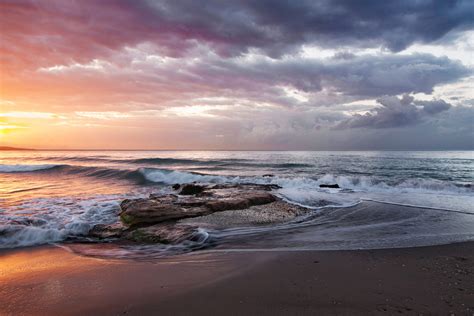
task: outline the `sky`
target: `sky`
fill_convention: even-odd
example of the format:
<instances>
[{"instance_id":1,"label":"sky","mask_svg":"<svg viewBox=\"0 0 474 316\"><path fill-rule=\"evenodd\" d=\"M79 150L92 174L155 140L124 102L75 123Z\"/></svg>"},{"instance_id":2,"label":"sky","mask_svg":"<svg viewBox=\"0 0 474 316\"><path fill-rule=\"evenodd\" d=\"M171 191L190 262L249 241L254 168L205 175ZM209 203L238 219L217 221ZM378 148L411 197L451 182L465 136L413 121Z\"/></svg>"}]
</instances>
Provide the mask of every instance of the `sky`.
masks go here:
<instances>
[{"instance_id":1,"label":"sky","mask_svg":"<svg viewBox=\"0 0 474 316\"><path fill-rule=\"evenodd\" d=\"M237 1L67 0L0 0L0 145L45 149L193 149L216 150L474 150L474 1L424 0L372 1L332 0L312 1L248 0Z\"/></svg>"}]
</instances>

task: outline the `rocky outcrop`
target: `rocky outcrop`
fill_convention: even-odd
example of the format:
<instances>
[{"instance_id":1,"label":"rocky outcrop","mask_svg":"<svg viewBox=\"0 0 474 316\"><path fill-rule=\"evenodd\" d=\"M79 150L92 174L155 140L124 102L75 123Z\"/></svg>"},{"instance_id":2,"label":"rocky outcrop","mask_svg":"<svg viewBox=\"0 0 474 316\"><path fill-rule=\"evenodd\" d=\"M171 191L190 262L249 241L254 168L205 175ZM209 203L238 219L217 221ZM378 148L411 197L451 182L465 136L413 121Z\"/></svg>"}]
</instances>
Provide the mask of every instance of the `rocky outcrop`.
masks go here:
<instances>
[{"instance_id":1,"label":"rocky outcrop","mask_svg":"<svg viewBox=\"0 0 474 316\"><path fill-rule=\"evenodd\" d=\"M224 211L229 210L234 210L245 209L251 207L251 206L267 204L276 201L276 197L270 193L264 192L258 192L256 193L249 193L242 197L236 197L232 198L222 199L211 201L206 202L205 206L211 213Z\"/></svg>"},{"instance_id":2,"label":"rocky outcrop","mask_svg":"<svg viewBox=\"0 0 474 316\"><path fill-rule=\"evenodd\" d=\"M185 219L179 221L179 223L194 225L204 228L219 229L224 229L234 227L256 226L276 224L290 221L296 217L307 213L309 209L288 203L282 200L278 200L268 204L253 206L245 209L237 210L231 210L213 213L205 216Z\"/></svg>"},{"instance_id":3,"label":"rocky outcrop","mask_svg":"<svg viewBox=\"0 0 474 316\"><path fill-rule=\"evenodd\" d=\"M271 191L279 187L274 185L244 184L220 185L202 185L193 183L172 187L179 194L152 195L148 198L130 199L124 200L120 205L120 223L112 225L97 225L89 232L89 236L97 239L117 238L134 242L172 244L179 243L185 240L193 240L197 234L199 222L212 226L214 222L216 227L251 224L263 224L289 220L303 213L306 209L289 204L275 196ZM226 214L222 216L208 217L219 213ZM189 221L191 219L196 219L196 223Z\"/></svg>"},{"instance_id":4,"label":"rocky outcrop","mask_svg":"<svg viewBox=\"0 0 474 316\"><path fill-rule=\"evenodd\" d=\"M139 224L153 224L171 220L177 220L183 218L204 215L207 213L205 209L196 207L194 208L186 209L178 205L165 203L159 200L151 199L138 199L132 201L126 200L121 205L121 209L120 218L123 223L129 226L133 226Z\"/></svg>"},{"instance_id":5,"label":"rocky outcrop","mask_svg":"<svg viewBox=\"0 0 474 316\"><path fill-rule=\"evenodd\" d=\"M155 196L145 199L126 200L121 203L121 207L120 218L123 223L129 226L133 226L143 224L153 224L193 217L208 215L217 212L232 210L244 209L256 205L268 204L278 199L268 191L266 186L252 185L254 186L214 186L210 187L200 186L200 195L192 196L179 196L171 194L160 197Z\"/></svg>"}]
</instances>

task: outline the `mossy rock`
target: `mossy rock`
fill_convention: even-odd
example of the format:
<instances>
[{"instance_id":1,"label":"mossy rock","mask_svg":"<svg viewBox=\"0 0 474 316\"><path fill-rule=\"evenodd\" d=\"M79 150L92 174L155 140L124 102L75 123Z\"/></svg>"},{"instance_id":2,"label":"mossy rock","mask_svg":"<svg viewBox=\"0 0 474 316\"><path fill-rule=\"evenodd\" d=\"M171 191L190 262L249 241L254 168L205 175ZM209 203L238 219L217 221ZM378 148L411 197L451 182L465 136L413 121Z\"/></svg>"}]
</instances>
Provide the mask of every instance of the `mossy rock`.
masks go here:
<instances>
[{"instance_id":1,"label":"mossy rock","mask_svg":"<svg viewBox=\"0 0 474 316\"><path fill-rule=\"evenodd\" d=\"M138 228L131 231L126 235L127 239L135 242L146 243L174 244L182 242L185 240L191 240L197 230L197 227L192 225L172 224L159 224L151 226Z\"/></svg>"}]
</instances>

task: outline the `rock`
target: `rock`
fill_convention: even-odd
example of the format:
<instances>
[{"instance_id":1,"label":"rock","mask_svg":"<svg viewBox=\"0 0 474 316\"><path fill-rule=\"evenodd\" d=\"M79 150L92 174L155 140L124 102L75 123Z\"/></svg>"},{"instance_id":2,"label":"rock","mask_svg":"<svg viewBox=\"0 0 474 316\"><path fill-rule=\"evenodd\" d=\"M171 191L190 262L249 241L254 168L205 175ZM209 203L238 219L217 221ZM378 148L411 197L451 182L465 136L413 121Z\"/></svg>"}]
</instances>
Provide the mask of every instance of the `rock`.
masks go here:
<instances>
[{"instance_id":1,"label":"rock","mask_svg":"<svg viewBox=\"0 0 474 316\"><path fill-rule=\"evenodd\" d=\"M337 184L322 184L318 187L323 188L339 188L341 187Z\"/></svg>"},{"instance_id":2,"label":"rock","mask_svg":"<svg viewBox=\"0 0 474 316\"><path fill-rule=\"evenodd\" d=\"M251 191L249 190L256 191L270 191L282 188L278 185L274 184L267 184L247 183L244 183L240 184L218 184L211 186L206 189L211 190L219 190L228 189L236 191L242 190Z\"/></svg>"},{"instance_id":3,"label":"rock","mask_svg":"<svg viewBox=\"0 0 474 316\"><path fill-rule=\"evenodd\" d=\"M232 198L226 199L221 199L213 201L208 202L205 206L213 212L218 212L228 210L235 210L248 208L252 206L257 205L267 204L276 201L276 197L270 193L262 192L257 193L251 193L243 197Z\"/></svg>"},{"instance_id":4,"label":"rock","mask_svg":"<svg viewBox=\"0 0 474 316\"><path fill-rule=\"evenodd\" d=\"M308 209L300 206L288 203L282 200L277 200L277 201L267 204L253 206L245 209L235 210L231 210L213 213L205 216L185 219L179 221L179 223L190 224L205 228L218 229L224 229L236 227L240 227L252 225L265 225L285 222L293 219L298 216L306 214Z\"/></svg>"},{"instance_id":5,"label":"rock","mask_svg":"<svg viewBox=\"0 0 474 316\"><path fill-rule=\"evenodd\" d=\"M179 204L181 206L184 208L200 207L204 206L207 202L207 200L202 198L198 198L192 197L180 201ZM209 197L213 195L204 195L205 197Z\"/></svg>"},{"instance_id":6,"label":"rock","mask_svg":"<svg viewBox=\"0 0 474 316\"><path fill-rule=\"evenodd\" d=\"M125 230L125 228L120 224L104 225L106 224L97 224L88 233L90 237L99 238L99 239L114 238L119 238Z\"/></svg>"},{"instance_id":7,"label":"rock","mask_svg":"<svg viewBox=\"0 0 474 316\"><path fill-rule=\"evenodd\" d=\"M177 244L182 242L186 240L193 240L193 238L197 232L197 226L178 224L159 224L155 225L137 229L127 233L125 237L126 239L137 242L150 243L173 244Z\"/></svg>"},{"instance_id":8,"label":"rock","mask_svg":"<svg viewBox=\"0 0 474 316\"><path fill-rule=\"evenodd\" d=\"M174 203L178 200L178 196L174 194L161 195L151 194L150 194L149 198L152 199L153 199L162 203Z\"/></svg>"},{"instance_id":9,"label":"rock","mask_svg":"<svg viewBox=\"0 0 474 316\"><path fill-rule=\"evenodd\" d=\"M181 186L181 189L179 193L181 195L195 195L200 193L204 191L205 187L205 186L193 184L185 184Z\"/></svg>"},{"instance_id":10,"label":"rock","mask_svg":"<svg viewBox=\"0 0 474 316\"><path fill-rule=\"evenodd\" d=\"M221 211L243 209L256 205L268 204L277 200L275 196L268 192L266 186L231 186L211 187L199 186L200 190L204 191L198 196L178 196L170 194L162 196L156 196L146 199L124 200L121 204L120 218L123 223L129 226L158 224L167 221L175 221L186 218L193 217L202 216ZM183 186L185 189L188 185Z\"/></svg>"},{"instance_id":11,"label":"rock","mask_svg":"<svg viewBox=\"0 0 474 316\"><path fill-rule=\"evenodd\" d=\"M171 187L175 190L177 190L182 186L179 184L175 184Z\"/></svg>"},{"instance_id":12,"label":"rock","mask_svg":"<svg viewBox=\"0 0 474 316\"><path fill-rule=\"evenodd\" d=\"M262 224L289 220L305 212L303 208L289 204L273 195L271 191L280 187L273 185L249 184L231 184L205 185L191 183L178 186L179 194L151 194L149 198L129 199L123 201L120 205L121 210L119 214L122 224L106 225L96 225L89 231L89 236L102 239L109 238L119 238L136 242L171 244L179 243L185 240L198 240L203 237L198 231L198 226L192 222L191 218L198 218L203 219L215 213L226 213L221 216L208 218L210 224L218 222L220 226L249 224Z\"/></svg>"},{"instance_id":13,"label":"rock","mask_svg":"<svg viewBox=\"0 0 474 316\"><path fill-rule=\"evenodd\" d=\"M202 216L221 211L243 209L256 205L260 205L270 203L276 201L276 197L269 193L265 192L259 192L255 193L249 193L244 197L230 197L222 199L210 200L194 200L172 203L163 203L164 199L147 199L125 200L121 205L120 219L125 224L129 226L135 226L141 224L154 224L172 220L177 220L192 217Z\"/></svg>"},{"instance_id":14,"label":"rock","mask_svg":"<svg viewBox=\"0 0 474 316\"><path fill-rule=\"evenodd\" d=\"M274 177L274 175L272 174L266 174L262 175L262 177Z\"/></svg>"},{"instance_id":15,"label":"rock","mask_svg":"<svg viewBox=\"0 0 474 316\"><path fill-rule=\"evenodd\" d=\"M120 218L123 223L130 226L134 226L140 224L154 224L172 220L177 220L182 218L200 216L208 214L209 210L206 208L193 207L195 208L184 208L178 205L167 203L163 203L162 200L154 199L138 199L133 201L127 200L121 203L121 207Z\"/></svg>"}]
</instances>

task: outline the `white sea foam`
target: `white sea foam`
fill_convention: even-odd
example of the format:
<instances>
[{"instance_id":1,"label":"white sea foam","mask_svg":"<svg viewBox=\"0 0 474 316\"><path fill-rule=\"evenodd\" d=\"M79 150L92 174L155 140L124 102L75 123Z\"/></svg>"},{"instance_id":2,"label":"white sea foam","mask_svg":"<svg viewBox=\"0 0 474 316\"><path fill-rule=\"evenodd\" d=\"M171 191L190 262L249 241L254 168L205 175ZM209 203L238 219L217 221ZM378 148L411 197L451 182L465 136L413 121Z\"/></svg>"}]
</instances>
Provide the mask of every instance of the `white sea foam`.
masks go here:
<instances>
[{"instance_id":1,"label":"white sea foam","mask_svg":"<svg viewBox=\"0 0 474 316\"><path fill-rule=\"evenodd\" d=\"M104 223L113 223L117 221L118 207L118 202L125 197L115 195L105 196L100 196L90 197L87 199L79 199L71 197L63 198L41 198L26 200L22 204L10 207L8 213L0 214L0 248L15 248L15 247L36 245L61 241L69 237L82 236L86 235L95 224Z\"/></svg>"},{"instance_id":2,"label":"white sea foam","mask_svg":"<svg viewBox=\"0 0 474 316\"><path fill-rule=\"evenodd\" d=\"M340 176L328 174L318 178L302 177L285 177L279 176L269 177L253 176L245 177L195 174L189 172L150 168L140 170L148 181L167 184L197 182L202 183L243 183L274 184L282 187L277 192L281 196L291 202L314 208L331 206L348 207L360 202L364 198L374 199L397 203L410 203L410 196L416 196L417 205L431 207L444 207L449 209L454 199L458 196L463 196L463 201L469 201L474 199L474 192L472 187L457 186L450 182L433 179L413 178L390 184L377 178L365 176ZM339 185L341 189L320 188L321 184L335 184ZM463 211L471 211L468 203L455 205ZM437 198L443 195L447 198ZM446 200L450 203L442 203Z\"/></svg>"},{"instance_id":3,"label":"white sea foam","mask_svg":"<svg viewBox=\"0 0 474 316\"><path fill-rule=\"evenodd\" d=\"M139 171L144 175L147 180L152 182L159 183L167 184L199 182L202 183L234 183L239 181L240 177L217 176L215 175L206 175L194 173L172 170L163 169L145 168L141 168Z\"/></svg>"},{"instance_id":4,"label":"white sea foam","mask_svg":"<svg viewBox=\"0 0 474 316\"><path fill-rule=\"evenodd\" d=\"M0 248L12 248L56 242L63 240L67 235L66 230L62 230L51 228L46 228L30 226L16 225L0 225Z\"/></svg>"},{"instance_id":5,"label":"white sea foam","mask_svg":"<svg viewBox=\"0 0 474 316\"><path fill-rule=\"evenodd\" d=\"M244 183L275 184L287 189L291 188L308 189L316 189L322 184L330 184L337 183L343 189L349 189L354 191L377 192L385 192L390 191L399 193L408 192L431 193L442 192L451 193L470 194L474 193L473 189L470 187L457 186L451 182L432 179L414 178L391 184L368 176L338 176L330 174L325 175L316 179L305 177L283 177L279 176L271 177L259 177L251 176L247 177L233 176L207 175L173 170L144 168L139 171L144 175L146 179L152 182L167 184L196 182L205 183ZM324 188L321 192L330 192L337 193L342 190L336 189L330 189Z\"/></svg>"}]
</instances>

